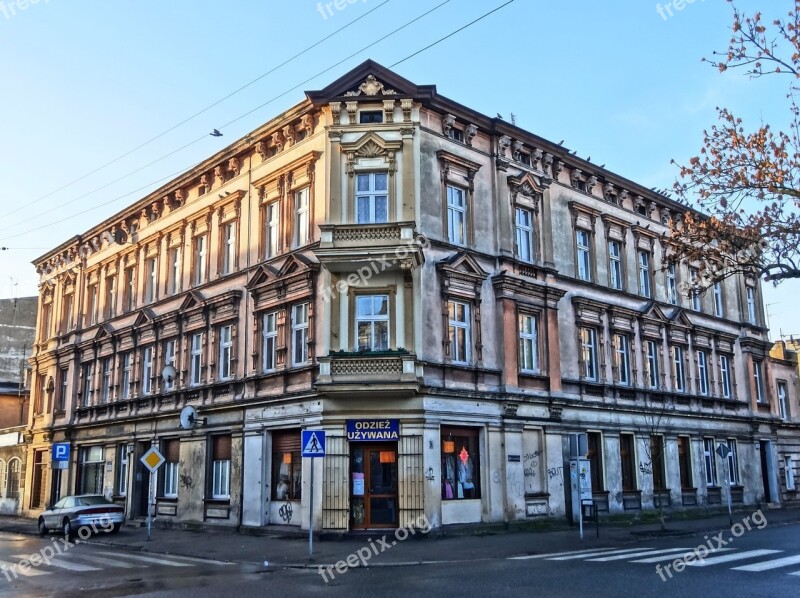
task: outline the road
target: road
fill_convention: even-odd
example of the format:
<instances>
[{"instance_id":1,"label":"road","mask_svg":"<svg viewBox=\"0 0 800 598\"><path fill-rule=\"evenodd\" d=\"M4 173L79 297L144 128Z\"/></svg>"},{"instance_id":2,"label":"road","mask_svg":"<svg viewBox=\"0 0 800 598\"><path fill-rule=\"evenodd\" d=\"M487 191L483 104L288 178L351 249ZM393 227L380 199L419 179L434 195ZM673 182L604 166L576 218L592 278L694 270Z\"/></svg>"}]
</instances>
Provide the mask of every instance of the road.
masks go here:
<instances>
[{"instance_id":1,"label":"road","mask_svg":"<svg viewBox=\"0 0 800 598\"><path fill-rule=\"evenodd\" d=\"M699 533L685 538L640 538L604 548L550 552L459 560L457 540L440 545L448 551L432 551L436 559L409 566L375 566L351 569L341 574L329 569L326 582L316 568L274 568L252 563L227 563L84 545L71 547L49 564L30 569L30 575L7 581L0 564L0 597L76 596L88 592L93 596L201 597L243 595L342 596L396 596L431 595L440 597L532 595L555 596L679 596L683 595L766 596L795 596L800 585L800 524L789 524L759 529L727 531L720 535ZM0 561L18 564L20 557L54 545L56 540L0 533ZM485 537L488 551L492 544L505 540L503 536ZM682 563L683 555L691 551L704 558L693 557L688 565Z\"/></svg>"}]
</instances>

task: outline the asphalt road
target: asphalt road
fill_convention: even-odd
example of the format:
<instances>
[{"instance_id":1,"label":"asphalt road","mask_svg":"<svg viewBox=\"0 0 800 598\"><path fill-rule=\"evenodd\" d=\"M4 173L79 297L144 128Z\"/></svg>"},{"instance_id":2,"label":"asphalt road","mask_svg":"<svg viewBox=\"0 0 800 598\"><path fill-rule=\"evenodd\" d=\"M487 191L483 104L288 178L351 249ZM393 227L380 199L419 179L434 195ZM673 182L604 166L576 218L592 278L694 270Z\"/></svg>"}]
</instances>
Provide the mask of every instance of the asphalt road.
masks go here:
<instances>
[{"instance_id":1,"label":"asphalt road","mask_svg":"<svg viewBox=\"0 0 800 598\"><path fill-rule=\"evenodd\" d=\"M341 574L329 569L326 582L317 569L287 569L169 556L84 545L70 547L49 564L42 564L10 581L1 566L18 563L21 557L54 546L59 540L0 534L0 597L76 596L89 592L91 596L199 597L248 595L329 596L400 596L431 595L439 597L472 595L487 596L681 596L685 595L742 596L796 596L800 585L800 524L791 524L760 529L726 531L722 535L700 533L684 538L643 538L611 547L517 555L510 557L460 560L457 553L437 554L437 560L414 566L379 566L351 569ZM493 543L505 540L502 536L485 537L489 554ZM688 566L682 564L684 554L693 551L694 556ZM457 550L458 541L446 546Z\"/></svg>"}]
</instances>

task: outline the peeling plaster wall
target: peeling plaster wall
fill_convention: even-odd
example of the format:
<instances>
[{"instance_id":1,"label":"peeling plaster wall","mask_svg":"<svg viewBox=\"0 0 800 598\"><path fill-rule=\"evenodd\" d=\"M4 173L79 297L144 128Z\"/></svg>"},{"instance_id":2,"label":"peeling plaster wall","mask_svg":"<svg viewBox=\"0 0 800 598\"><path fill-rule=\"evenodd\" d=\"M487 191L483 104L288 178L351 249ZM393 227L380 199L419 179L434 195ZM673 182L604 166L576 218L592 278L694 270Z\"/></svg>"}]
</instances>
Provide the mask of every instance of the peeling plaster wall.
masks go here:
<instances>
[{"instance_id":1,"label":"peeling plaster wall","mask_svg":"<svg viewBox=\"0 0 800 598\"><path fill-rule=\"evenodd\" d=\"M31 354L31 348L34 341L37 312L37 296L13 299L0 299L0 382L20 382L21 365Z\"/></svg>"}]
</instances>

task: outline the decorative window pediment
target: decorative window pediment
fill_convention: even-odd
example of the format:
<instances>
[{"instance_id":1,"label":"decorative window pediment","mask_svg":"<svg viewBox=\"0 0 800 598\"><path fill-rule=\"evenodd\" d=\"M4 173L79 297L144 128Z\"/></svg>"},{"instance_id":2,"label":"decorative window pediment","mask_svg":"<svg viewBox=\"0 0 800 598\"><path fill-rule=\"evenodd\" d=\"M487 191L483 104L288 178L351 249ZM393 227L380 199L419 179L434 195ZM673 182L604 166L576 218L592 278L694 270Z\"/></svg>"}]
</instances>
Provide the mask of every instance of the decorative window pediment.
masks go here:
<instances>
[{"instance_id":1,"label":"decorative window pediment","mask_svg":"<svg viewBox=\"0 0 800 598\"><path fill-rule=\"evenodd\" d=\"M511 192L511 196L512 202L522 201L533 206L534 210L538 212L540 201L542 201L544 192L550 185L552 180L546 177L536 177L530 173L526 172L519 176L508 176L508 182Z\"/></svg>"},{"instance_id":2,"label":"decorative window pediment","mask_svg":"<svg viewBox=\"0 0 800 598\"><path fill-rule=\"evenodd\" d=\"M603 316L608 309L607 305L593 300L582 297L573 297L572 302L575 313L576 323L581 324L595 326L603 326Z\"/></svg>"},{"instance_id":3,"label":"decorative window pediment","mask_svg":"<svg viewBox=\"0 0 800 598\"><path fill-rule=\"evenodd\" d=\"M640 328L642 335L651 339L660 339L663 328L667 323L668 319L661 308L654 302L650 302L644 310Z\"/></svg>"},{"instance_id":4,"label":"decorative window pediment","mask_svg":"<svg viewBox=\"0 0 800 598\"><path fill-rule=\"evenodd\" d=\"M195 308L199 305L202 305L205 301L204 297L198 292L193 290L188 293L182 302L180 306L178 311L182 311Z\"/></svg>"},{"instance_id":5,"label":"decorative window pediment","mask_svg":"<svg viewBox=\"0 0 800 598\"><path fill-rule=\"evenodd\" d=\"M571 213L573 223L573 227L585 229L590 231L594 231L595 224L598 216L600 216L600 212L582 204L571 200L568 205Z\"/></svg>"},{"instance_id":6,"label":"decorative window pediment","mask_svg":"<svg viewBox=\"0 0 800 598\"><path fill-rule=\"evenodd\" d=\"M315 285L316 276L319 271L320 266L299 254L291 254L278 266L261 265L246 286L254 298L256 311L262 310L279 301L293 301L310 295Z\"/></svg>"},{"instance_id":7,"label":"decorative window pediment","mask_svg":"<svg viewBox=\"0 0 800 598\"><path fill-rule=\"evenodd\" d=\"M386 140L373 131L369 131L353 143L341 143L342 150L347 157L347 173L352 177L355 173L357 163L363 159L382 159L383 164L385 164L390 174L394 173L396 169L396 153L402 149L402 141L390 141Z\"/></svg>"},{"instance_id":8,"label":"decorative window pediment","mask_svg":"<svg viewBox=\"0 0 800 598\"><path fill-rule=\"evenodd\" d=\"M457 294L471 298L480 298L480 289L488 274L472 256L463 252L454 255L438 263L437 269L442 277L442 293L447 294Z\"/></svg>"},{"instance_id":9,"label":"decorative window pediment","mask_svg":"<svg viewBox=\"0 0 800 598\"><path fill-rule=\"evenodd\" d=\"M139 312L133 324L136 329L137 327L152 325L154 320L154 315L152 311L148 308L142 308Z\"/></svg>"}]
</instances>

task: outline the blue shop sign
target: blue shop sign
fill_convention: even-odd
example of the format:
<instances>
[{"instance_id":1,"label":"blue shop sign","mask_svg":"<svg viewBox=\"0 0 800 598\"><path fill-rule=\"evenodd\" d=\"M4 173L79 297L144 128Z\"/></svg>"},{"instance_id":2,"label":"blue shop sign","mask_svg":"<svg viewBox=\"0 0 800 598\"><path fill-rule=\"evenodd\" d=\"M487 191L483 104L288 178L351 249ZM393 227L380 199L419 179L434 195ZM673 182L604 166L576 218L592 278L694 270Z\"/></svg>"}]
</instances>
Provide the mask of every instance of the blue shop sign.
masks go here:
<instances>
[{"instance_id":1,"label":"blue shop sign","mask_svg":"<svg viewBox=\"0 0 800 598\"><path fill-rule=\"evenodd\" d=\"M347 434L348 441L374 442L389 441L395 441L399 440L399 419L359 419L357 420L347 420L346 424Z\"/></svg>"}]
</instances>

